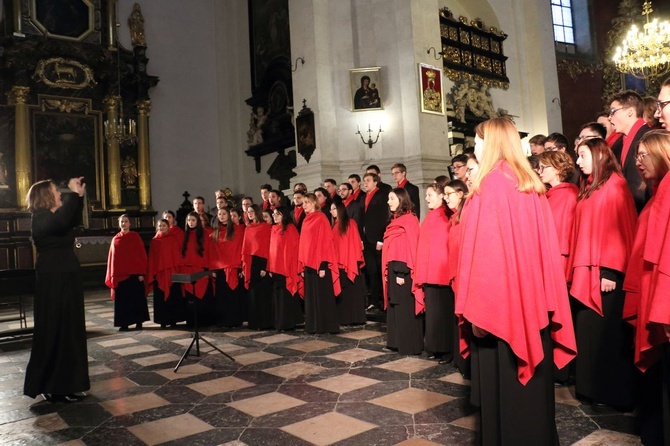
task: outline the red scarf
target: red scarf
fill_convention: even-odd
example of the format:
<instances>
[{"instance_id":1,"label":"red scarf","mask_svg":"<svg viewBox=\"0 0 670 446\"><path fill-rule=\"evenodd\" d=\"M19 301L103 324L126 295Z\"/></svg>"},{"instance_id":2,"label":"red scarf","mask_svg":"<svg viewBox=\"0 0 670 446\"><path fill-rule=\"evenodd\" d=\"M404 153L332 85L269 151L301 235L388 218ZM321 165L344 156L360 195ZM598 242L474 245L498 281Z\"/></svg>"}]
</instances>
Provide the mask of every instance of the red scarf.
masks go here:
<instances>
[{"instance_id":1,"label":"red scarf","mask_svg":"<svg viewBox=\"0 0 670 446\"><path fill-rule=\"evenodd\" d=\"M344 204L345 208L349 206L349 204L353 202L354 200L354 199L353 195L349 195L349 196L341 202Z\"/></svg>"},{"instance_id":2,"label":"red scarf","mask_svg":"<svg viewBox=\"0 0 670 446\"><path fill-rule=\"evenodd\" d=\"M304 220L301 233L298 254L298 268L299 272L303 272L308 267L318 271L322 262L327 262L332 275L334 294L339 295L341 291L337 259L332 241L331 229L327 218L323 212L314 210L316 211L307 214ZM299 284L299 293L304 299L304 282L301 280Z\"/></svg>"},{"instance_id":3,"label":"red scarf","mask_svg":"<svg viewBox=\"0 0 670 446\"><path fill-rule=\"evenodd\" d=\"M623 316L636 326L635 355L635 363L640 370L645 371L660 360L662 353L661 346L669 341L664 332L662 324L670 325L670 176L666 175L654 195L644 208L639 217L635 242L624 284L624 288L627 292Z\"/></svg>"},{"instance_id":4,"label":"red scarf","mask_svg":"<svg viewBox=\"0 0 670 446\"><path fill-rule=\"evenodd\" d=\"M212 261L210 268L211 270L223 269L226 275L226 281L229 287L233 290L237 288L239 280L238 275L238 271L242 266L242 245L244 237L245 227L240 225L235 225L231 222L227 224L234 225L234 230L232 240L226 240L226 225L221 225L218 240L212 244L214 249L210 260Z\"/></svg>"},{"instance_id":5,"label":"red scarf","mask_svg":"<svg viewBox=\"0 0 670 446\"><path fill-rule=\"evenodd\" d=\"M280 274L286 277L286 287L292 296L298 291L299 276L298 269L298 252L295 248L299 245L299 235L296 228L293 224L289 224L284 232L282 230L282 224L277 224L272 226L272 231L270 240L267 270L272 273Z\"/></svg>"},{"instance_id":6,"label":"red scarf","mask_svg":"<svg viewBox=\"0 0 670 446\"><path fill-rule=\"evenodd\" d=\"M632 196L625 179L615 172L601 188L593 192L589 198L578 201L575 212L575 223L570 247L569 268L570 294L584 304L602 316L602 300L600 288L600 268L605 267L622 273L626 271L633 244L637 215Z\"/></svg>"},{"instance_id":7,"label":"red scarf","mask_svg":"<svg viewBox=\"0 0 670 446\"><path fill-rule=\"evenodd\" d=\"M157 286L164 294L166 300L169 296L170 288L172 284L172 274L177 272L177 267L179 263L180 259L181 242L179 240L179 232L174 232L170 234L157 233L151 241L148 259L148 269L145 280L145 286L147 295L152 290L154 281L157 281Z\"/></svg>"},{"instance_id":8,"label":"red scarf","mask_svg":"<svg viewBox=\"0 0 670 446\"><path fill-rule=\"evenodd\" d=\"M621 133L613 132L607 137L606 142L610 148L611 146L612 148L613 144L623 135Z\"/></svg>"},{"instance_id":9,"label":"red scarf","mask_svg":"<svg viewBox=\"0 0 670 446\"><path fill-rule=\"evenodd\" d=\"M451 218L448 239L448 257L447 268L449 283L455 291L457 288L456 280L458 268L458 264L460 255L461 235L461 226L459 221L457 221L459 215L457 210L454 210L454 213Z\"/></svg>"},{"instance_id":10,"label":"red scarf","mask_svg":"<svg viewBox=\"0 0 670 446\"><path fill-rule=\"evenodd\" d=\"M472 334L468 322L485 330L508 343L517 359L517 375L523 386L533 377L535 369L544 357L540 331L549 326L554 344L554 364L561 369L576 355L576 346L564 275L561 267L559 247L552 215L546 197L531 192L525 193L518 190L516 177L507 163L503 161L497 163L481 182L480 190L468 197L461 220L462 238L456 290L456 313L460 320L462 356L466 357L469 353L466 340Z\"/></svg>"},{"instance_id":11,"label":"red scarf","mask_svg":"<svg viewBox=\"0 0 670 446\"><path fill-rule=\"evenodd\" d=\"M372 198L377 192L379 190L378 187L376 187L371 191L366 193L365 202L365 210L367 213L368 206Z\"/></svg>"},{"instance_id":12,"label":"red scarf","mask_svg":"<svg viewBox=\"0 0 670 446\"><path fill-rule=\"evenodd\" d=\"M248 226L245 231L242 247L242 265L245 283L245 288L248 289L251 279L251 269L252 257L253 255L267 259L269 255L269 245L272 226L264 223L253 223Z\"/></svg>"},{"instance_id":13,"label":"red scarf","mask_svg":"<svg viewBox=\"0 0 670 446\"><path fill-rule=\"evenodd\" d=\"M183 241L184 234L184 230L176 225L171 227L168 230L168 234L174 237L178 244L179 244L180 247Z\"/></svg>"},{"instance_id":14,"label":"red scarf","mask_svg":"<svg viewBox=\"0 0 670 446\"><path fill-rule=\"evenodd\" d=\"M131 231L125 234L118 232L112 240L108 256L105 284L111 289L111 299L115 298L114 290L120 282L127 279L132 275L145 275L147 268L147 257L145 248L141 238L138 233Z\"/></svg>"},{"instance_id":15,"label":"red scarf","mask_svg":"<svg viewBox=\"0 0 670 446\"><path fill-rule=\"evenodd\" d=\"M339 231L337 220L332 228L332 236L338 267L344 270L348 278L352 283L355 279L360 273L360 269L364 265L364 261L362 243L356 222L350 218L346 232L342 235Z\"/></svg>"},{"instance_id":16,"label":"red scarf","mask_svg":"<svg viewBox=\"0 0 670 446\"><path fill-rule=\"evenodd\" d=\"M382 261L383 277L382 275L384 303L385 310L388 305L388 266L391 261L397 261L404 262L410 270L410 275L413 281L413 287L412 291L415 298L415 315L423 312L425 308L423 291L417 284L416 279L417 249L420 229L418 219L412 213L408 213L392 219L387 227L383 238Z\"/></svg>"},{"instance_id":17,"label":"red scarf","mask_svg":"<svg viewBox=\"0 0 670 446\"><path fill-rule=\"evenodd\" d=\"M293 218L294 216L294 222L297 224L299 222L302 215L304 211L302 205L296 205L294 208L294 213Z\"/></svg>"},{"instance_id":18,"label":"red scarf","mask_svg":"<svg viewBox=\"0 0 670 446\"><path fill-rule=\"evenodd\" d=\"M408 183L408 180L405 178L398 183L397 182L397 187L402 188L404 189L406 184Z\"/></svg>"},{"instance_id":19,"label":"red scarf","mask_svg":"<svg viewBox=\"0 0 670 446\"><path fill-rule=\"evenodd\" d=\"M357 201L359 196L361 192L361 189L359 188L352 192L353 193L349 196L353 197L353 200L356 201Z\"/></svg>"},{"instance_id":20,"label":"red scarf","mask_svg":"<svg viewBox=\"0 0 670 446\"><path fill-rule=\"evenodd\" d=\"M574 226L575 214L575 210L577 203L577 197L579 190L577 186L571 183L563 182L551 188L547 191L547 196L554 220L558 237L560 251L562 258L566 281L569 275L568 258L571 238Z\"/></svg>"},{"instance_id":21,"label":"red scarf","mask_svg":"<svg viewBox=\"0 0 670 446\"><path fill-rule=\"evenodd\" d=\"M623 135L623 144L620 163L622 168L623 168L626 162L626 158L633 141L637 133L642 127L646 125L645 121L641 118L639 118L630 130L627 135Z\"/></svg>"},{"instance_id":22,"label":"red scarf","mask_svg":"<svg viewBox=\"0 0 670 446\"><path fill-rule=\"evenodd\" d=\"M414 279L417 286L422 286L426 284L439 285L450 285L448 258L448 243L450 224L449 218L446 215L444 206L441 206L436 209L430 210L426 215L420 228L416 259L416 269Z\"/></svg>"}]
</instances>

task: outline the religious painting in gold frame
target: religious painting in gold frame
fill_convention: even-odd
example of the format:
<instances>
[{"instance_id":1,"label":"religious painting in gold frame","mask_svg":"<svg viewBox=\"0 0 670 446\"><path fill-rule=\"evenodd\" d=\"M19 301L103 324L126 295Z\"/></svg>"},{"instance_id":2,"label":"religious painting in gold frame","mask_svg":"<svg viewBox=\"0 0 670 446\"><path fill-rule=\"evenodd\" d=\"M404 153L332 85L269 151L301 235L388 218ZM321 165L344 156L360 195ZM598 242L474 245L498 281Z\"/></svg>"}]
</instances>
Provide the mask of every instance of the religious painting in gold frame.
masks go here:
<instances>
[{"instance_id":1,"label":"religious painting in gold frame","mask_svg":"<svg viewBox=\"0 0 670 446\"><path fill-rule=\"evenodd\" d=\"M369 68L362 68L352 69L349 71L350 77L350 85L351 107L351 111L359 111L382 110L384 98L381 82L381 67L371 67Z\"/></svg>"},{"instance_id":2,"label":"religious painting in gold frame","mask_svg":"<svg viewBox=\"0 0 670 446\"><path fill-rule=\"evenodd\" d=\"M418 63L419 85L419 101L421 105L421 112L425 113L441 115L445 114L442 70L440 68L426 64Z\"/></svg>"}]
</instances>

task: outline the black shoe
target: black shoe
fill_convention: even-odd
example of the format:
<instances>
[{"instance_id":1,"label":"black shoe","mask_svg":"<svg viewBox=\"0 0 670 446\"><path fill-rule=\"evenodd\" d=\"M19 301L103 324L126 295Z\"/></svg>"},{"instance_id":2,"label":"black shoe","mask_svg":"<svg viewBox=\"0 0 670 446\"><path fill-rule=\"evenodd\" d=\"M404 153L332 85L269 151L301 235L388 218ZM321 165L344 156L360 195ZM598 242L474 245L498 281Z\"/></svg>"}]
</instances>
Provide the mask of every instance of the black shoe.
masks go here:
<instances>
[{"instance_id":1,"label":"black shoe","mask_svg":"<svg viewBox=\"0 0 670 446\"><path fill-rule=\"evenodd\" d=\"M366 312L370 312L375 310L378 308L374 305L373 304L369 305L366 309Z\"/></svg>"},{"instance_id":2,"label":"black shoe","mask_svg":"<svg viewBox=\"0 0 670 446\"><path fill-rule=\"evenodd\" d=\"M385 352L396 352L399 350L396 348L389 347L385 347L381 349Z\"/></svg>"},{"instance_id":3,"label":"black shoe","mask_svg":"<svg viewBox=\"0 0 670 446\"><path fill-rule=\"evenodd\" d=\"M429 358L426 359L430 360L434 360L438 359L438 356L435 355L433 354L427 357Z\"/></svg>"},{"instance_id":4,"label":"black shoe","mask_svg":"<svg viewBox=\"0 0 670 446\"><path fill-rule=\"evenodd\" d=\"M73 394L70 394L62 396L65 402L69 403L73 403L78 402L84 399L87 395L84 393L77 393Z\"/></svg>"},{"instance_id":5,"label":"black shoe","mask_svg":"<svg viewBox=\"0 0 670 446\"><path fill-rule=\"evenodd\" d=\"M119 331L124 332L130 331L129 330L128 326L123 326L119 328Z\"/></svg>"},{"instance_id":6,"label":"black shoe","mask_svg":"<svg viewBox=\"0 0 670 446\"><path fill-rule=\"evenodd\" d=\"M141 323L137 323L136 326L136 330L142 330L143 326L143 324Z\"/></svg>"}]
</instances>

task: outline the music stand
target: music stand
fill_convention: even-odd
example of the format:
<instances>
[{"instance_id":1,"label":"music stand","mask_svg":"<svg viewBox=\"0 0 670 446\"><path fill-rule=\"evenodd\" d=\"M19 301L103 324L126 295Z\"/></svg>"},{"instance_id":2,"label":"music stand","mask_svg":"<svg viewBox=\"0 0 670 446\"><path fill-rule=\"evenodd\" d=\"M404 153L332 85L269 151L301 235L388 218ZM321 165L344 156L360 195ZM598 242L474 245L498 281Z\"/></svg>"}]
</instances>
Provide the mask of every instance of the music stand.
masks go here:
<instances>
[{"instance_id":1,"label":"music stand","mask_svg":"<svg viewBox=\"0 0 670 446\"><path fill-rule=\"evenodd\" d=\"M196 346L196 353L194 356L200 356L200 351L199 342L202 341L234 362L235 360L229 355L201 336L199 331L197 303L199 299L195 295L195 289L197 280L210 275L214 272L210 270L206 270L188 274L172 274L172 281L175 283L191 283L194 299L194 326L193 339L174 369L175 374L183 362L189 355L191 350L194 345Z\"/></svg>"}]
</instances>

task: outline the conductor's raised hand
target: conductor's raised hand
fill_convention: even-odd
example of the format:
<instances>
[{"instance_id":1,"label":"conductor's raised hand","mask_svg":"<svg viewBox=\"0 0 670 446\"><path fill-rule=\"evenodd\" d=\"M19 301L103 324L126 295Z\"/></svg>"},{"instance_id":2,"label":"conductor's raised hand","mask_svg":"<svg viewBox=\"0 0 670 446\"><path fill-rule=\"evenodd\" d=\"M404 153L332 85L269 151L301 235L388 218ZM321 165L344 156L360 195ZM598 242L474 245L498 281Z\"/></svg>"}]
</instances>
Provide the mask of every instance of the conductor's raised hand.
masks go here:
<instances>
[{"instance_id":1,"label":"conductor's raised hand","mask_svg":"<svg viewBox=\"0 0 670 446\"><path fill-rule=\"evenodd\" d=\"M69 180L68 184L68 188L72 191L78 194L80 197L84 195L86 186L84 182L83 183L84 177L74 177Z\"/></svg>"}]
</instances>

